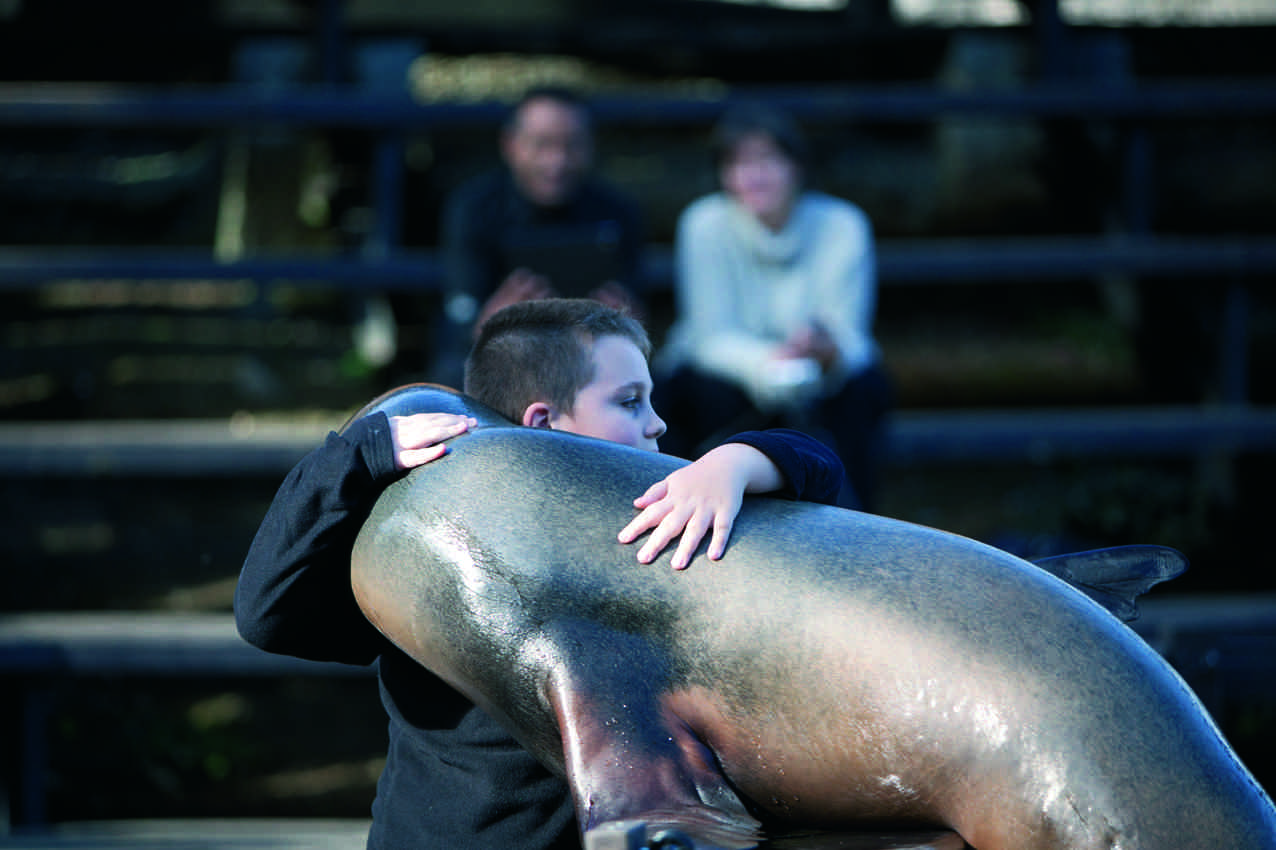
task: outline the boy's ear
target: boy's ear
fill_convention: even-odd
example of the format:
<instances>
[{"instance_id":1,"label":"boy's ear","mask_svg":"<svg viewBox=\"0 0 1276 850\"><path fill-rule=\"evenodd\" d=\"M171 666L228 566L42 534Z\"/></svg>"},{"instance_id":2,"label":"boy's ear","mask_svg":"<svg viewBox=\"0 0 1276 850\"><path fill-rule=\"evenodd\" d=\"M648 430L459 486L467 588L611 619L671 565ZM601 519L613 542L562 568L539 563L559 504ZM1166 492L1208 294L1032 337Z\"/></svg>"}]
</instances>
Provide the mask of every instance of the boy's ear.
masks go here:
<instances>
[{"instance_id":1,"label":"boy's ear","mask_svg":"<svg viewBox=\"0 0 1276 850\"><path fill-rule=\"evenodd\" d=\"M522 415L521 424L528 427L549 429L552 415L552 409L546 402L534 402L527 407Z\"/></svg>"}]
</instances>

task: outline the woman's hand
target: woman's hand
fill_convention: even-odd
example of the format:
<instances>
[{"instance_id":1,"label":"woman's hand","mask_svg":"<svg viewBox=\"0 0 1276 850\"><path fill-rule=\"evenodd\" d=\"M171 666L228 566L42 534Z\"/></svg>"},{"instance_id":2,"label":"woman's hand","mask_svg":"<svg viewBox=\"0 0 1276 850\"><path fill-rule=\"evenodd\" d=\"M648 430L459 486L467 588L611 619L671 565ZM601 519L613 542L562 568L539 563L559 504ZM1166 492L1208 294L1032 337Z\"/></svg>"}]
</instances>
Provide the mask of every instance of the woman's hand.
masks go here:
<instances>
[{"instance_id":1,"label":"woman's hand","mask_svg":"<svg viewBox=\"0 0 1276 850\"><path fill-rule=\"evenodd\" d=\"M840 349L832 335L824 325L817 320L813 320L790 336L780 349L779 356L783 358L810 358L816 361L825 372L832 368L840 356Z\"/></svg>"},{"instance_id":2,"label":"woman's hand","mask_svg":"<svg viewBox=\"0 0 1276 850\"><path fill-rule=\"evenodd\" d=\"M396 466L400 469L409 469L437 459L447 453L446 441L477 426L477 420L472 417L454 414L438 413L424 413L405 416L391 416L390 421Z\"/></svg>"},{"instance_id":3,"label":"woman's hand","mask_svg":"<svg viewBox=\"0 0 1276 850\"><path fill-rule=\"evenodd\" d=\"M764 492L778 488L782 483L778 469L766 456L753 447L739 443L727 443L712 450L690 465L680 468L652 486L633 503L640 512L617 536L621 543L631 543L647 530L653 533L638 551L637 558L641 563L651 563L677 536L681 538L672 560L673 569L685 569L705 535L712 529L707 555L712 561L722 558L745 492Z\"/></svg>"}]
</instances>

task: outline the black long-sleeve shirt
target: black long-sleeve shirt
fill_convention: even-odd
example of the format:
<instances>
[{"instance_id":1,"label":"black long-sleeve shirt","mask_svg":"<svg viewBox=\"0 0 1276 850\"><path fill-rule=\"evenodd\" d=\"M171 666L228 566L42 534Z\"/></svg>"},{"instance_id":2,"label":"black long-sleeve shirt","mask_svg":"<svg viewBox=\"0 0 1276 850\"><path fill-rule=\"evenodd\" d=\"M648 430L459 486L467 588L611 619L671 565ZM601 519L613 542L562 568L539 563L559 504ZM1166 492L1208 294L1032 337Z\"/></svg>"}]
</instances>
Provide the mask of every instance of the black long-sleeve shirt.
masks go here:
<instances>
[{"instance_id":1,"label":"black long-sleeve shirt","mask_svg":"<svg viewBox=\"0 0 1276 850\"><path fill-rule=\"evenodd\" d=\"M278 491L248 552L234 596L237 628L247 641L267 651L312 659L363 665L377 663L381 698L389 719L389 751L378 786L368 847L395 850L403 848L557 850L580 847L567 786L537 762L493 719L392 645L363 616L351 591L349 561L355 538L383 488L404 473L396 468L389 420L379 412L352 423L343 435L333 433L290 472ZM843 480L842 464L829 448L801 432L781 429L738 434L729 441L749 444L766 454L781 471L787 486L775 495L833 504Z\"/></svg>"}]
</instances>

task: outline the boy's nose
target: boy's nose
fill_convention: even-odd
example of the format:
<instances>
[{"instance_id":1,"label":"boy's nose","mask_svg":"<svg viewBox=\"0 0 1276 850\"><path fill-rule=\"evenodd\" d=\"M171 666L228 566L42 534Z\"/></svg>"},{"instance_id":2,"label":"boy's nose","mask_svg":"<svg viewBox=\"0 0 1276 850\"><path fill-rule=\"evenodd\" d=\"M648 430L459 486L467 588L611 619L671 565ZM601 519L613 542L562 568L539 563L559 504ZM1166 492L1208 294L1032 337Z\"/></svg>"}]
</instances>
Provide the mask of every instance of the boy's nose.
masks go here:
<instances>
[{"instance_id":1,"label":"boy's nose","mask_svg":"<svg viewBox=\"0 0 1276 850\"><path fill-rule=\"evenodd\" d=\"M652 439L659 439L667 430L667 425L658 415L653 413L651 421L647 429L647 436Z\"/></svg>"}]
</instances>

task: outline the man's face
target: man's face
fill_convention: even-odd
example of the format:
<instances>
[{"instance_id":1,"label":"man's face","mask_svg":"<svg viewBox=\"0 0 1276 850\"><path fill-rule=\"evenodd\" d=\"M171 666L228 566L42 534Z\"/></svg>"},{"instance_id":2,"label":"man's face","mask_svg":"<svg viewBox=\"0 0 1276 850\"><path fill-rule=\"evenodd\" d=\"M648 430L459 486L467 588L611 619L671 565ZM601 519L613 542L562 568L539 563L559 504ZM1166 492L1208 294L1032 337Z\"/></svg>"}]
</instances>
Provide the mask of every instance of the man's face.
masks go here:
<instances>
[{"instance_id":1,"label":"man's face","mask_svg":"<svg viewBox=\"0 0 1276 850\"><path fill-rule=\"evenodd\" d=\"M610 441L649 451L658 451L657 439L666 431L666 426L651 406L652 381L646 361L638 347L630 340L620 336L605 336L595 341L593 347L594 379L577 393L572 413L554 413L548 422L551 428Z\"/></svg>"},{"instance_id":2,"label":"man's face","mask_svg":"<svg viewBox=\"0 0 1276 850\"><path fill-rule=\"evenodd\" d=\"M535 205L550 207L560 206L569 200L592 163L592 142L590 129L585 117L578 108L552 99L536 98L522 105L513 125L502 137L502 153L521 192Z\"/></svg>"}]
</instances>

